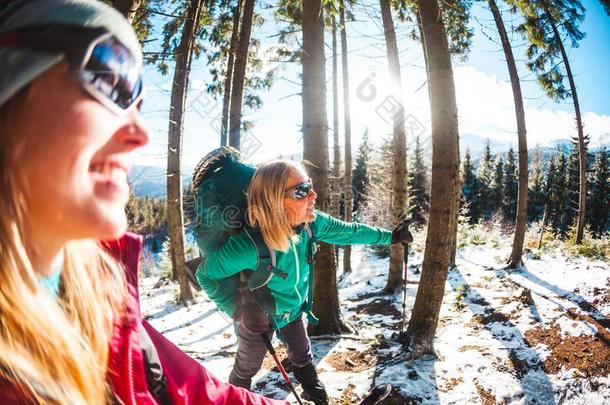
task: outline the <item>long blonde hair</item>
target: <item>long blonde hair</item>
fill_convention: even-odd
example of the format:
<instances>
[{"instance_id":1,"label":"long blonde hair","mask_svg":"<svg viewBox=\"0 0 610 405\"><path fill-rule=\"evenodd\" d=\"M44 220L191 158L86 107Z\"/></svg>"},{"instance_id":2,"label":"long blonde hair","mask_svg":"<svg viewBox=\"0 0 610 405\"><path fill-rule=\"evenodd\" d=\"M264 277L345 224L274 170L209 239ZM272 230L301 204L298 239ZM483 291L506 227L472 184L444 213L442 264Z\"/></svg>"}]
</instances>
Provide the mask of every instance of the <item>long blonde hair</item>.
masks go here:
<instances>
[{"instance_id":1,"label":"long blonde hair","mask_svg":"<svg viewBox=\"0 0 610 405\"><path fill-rule=\"evenodd\" d=\"M55 301L40 284L29 257L25 242L27 235L26 225L27 205L23 192L23 181L18 174L18 164L20 157L18 134L12 134L9 122L15 112L24 107L24 91L0 108L0 224L0 379L6 379L36 403L104 404L109 398L106 375L114 316L124 314L127 294L124 272L119 263L112 258L93 240L73 241L64 247L64 264L61 276L59 297Z\"/></svg>"},{"instance_id":2,"label":"long blonde hair","mask_svg":"<svg viewBox=\"0 0 610 405\"><path fill-rule=\"evenodd\" d=\"M290 174L295 171L304 170L301 164L289 160L279 159L265 163L257 168L247 192L247 199L248 205L247 218L250 225L259 227L265 242L271 249L287 252L291 240L296 241L298 238L284 211L284 196Z\"/></svg>"}]
</instances>

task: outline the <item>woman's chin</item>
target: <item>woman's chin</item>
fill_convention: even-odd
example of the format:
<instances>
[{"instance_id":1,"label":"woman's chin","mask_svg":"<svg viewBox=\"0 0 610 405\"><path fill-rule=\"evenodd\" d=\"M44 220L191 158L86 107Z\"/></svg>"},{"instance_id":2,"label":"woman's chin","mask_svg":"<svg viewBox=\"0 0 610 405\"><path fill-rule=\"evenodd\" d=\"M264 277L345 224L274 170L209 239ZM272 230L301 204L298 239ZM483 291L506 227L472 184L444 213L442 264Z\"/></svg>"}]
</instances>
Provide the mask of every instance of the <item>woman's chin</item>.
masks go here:
<instances>
[{"instance_id":1,"label":"woman's chin","mask_svg":"<svg viewBox=\"0 0 610 405\"><path fill-rule=\"evenodd\" d=\"M308 210L307 213L307 217L306 222L313 222L316 218L316 214L314 210Z\"/></svg>"},{"instance_id":2,"label":"woman's chin","mask_svg":"<svg viewBox=\"0 0 610 405\"><path fill-rule=\"evenodd\" d=\"M96 239L103 240L108 240L115 239L119 238L124 235L128 228L128 224L126 216L122 213L117 213L116 215L110 216L106 216L100 220L98 231L98 235L93 237Z\"/></svg>"}]
</instances>

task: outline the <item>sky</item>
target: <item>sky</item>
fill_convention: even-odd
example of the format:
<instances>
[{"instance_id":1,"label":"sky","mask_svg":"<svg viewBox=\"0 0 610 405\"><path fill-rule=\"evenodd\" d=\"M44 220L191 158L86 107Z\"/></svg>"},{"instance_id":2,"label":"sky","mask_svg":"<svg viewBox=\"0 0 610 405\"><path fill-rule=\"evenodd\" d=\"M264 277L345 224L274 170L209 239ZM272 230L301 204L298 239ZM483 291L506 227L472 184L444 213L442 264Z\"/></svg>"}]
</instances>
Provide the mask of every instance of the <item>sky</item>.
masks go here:
<instances>
[{"instance_id":1,"label":"sky","mask_svg":"<svg viewBox=\"0 0 610 405\"><path fill-rule=\"evenodd\" d=\"M499 148L517 147L517 140L514 107L508 73L491 14L479 1L474 3L471 25L475 33L468 61L453 61L461 139L469 144L484 143L486 138ZM396 104L391 95L394 86L389 82L385 45L377 1L361 1L354 13L357 21L347 23L350 101L352 117L352 148L356 150L366 130L373 145L391 135L391 113ZM298 156L302 151L302 107L300 93L300 63L267 62L266 67L277 72L272 90L261 94L264 106L257 111L245 111L244 119L254 121L254 127L242 136L242 153L247 160L257 163L280 156ZM579 47L568 50L575 78L586 132L591 138L591 146L610 145L610 20L598 0L582 0L587 14L581 28L586 34ZM511 38L523 89L529 147L549 145L559 139L567 139L576 134L572 100L555 103L546 98L526 68L524 40L515 33ZM219 146L221 99L215 100L203 91L209 79L206 58L202 57L193 63L188 94L183 145L183 170L188 171L207 153ZM413 142L415 135L421 134L424 146L430 144L430 114L421 44L408 38L409 25L395 21L401 65L403 103L408 145ZM136 165L166 166L168 118L172 73L164 77L152 66L146 66L144 75L147 86L147 95L142 113L151 135L151 143L136 156ZM265 25L255 28L252 35L261 40L263 50L278 44L274 35L280 28L271 16L267 16ZM329 137L333 138L330 30L326 37L328 115L330 128ZM145 51L154 51L160 42L163 16L154 21L153 40L147 44ZM507 29L518 21L504 9L503 16ZM342 114L340 116L339 135L343 138ZM300 33L294 39L300 42ZM340 115L344 108L340 102ZM267 1L256 4L271 4ZM264 59L276 58L268 55Z\"/></svg>"}]
</instances>

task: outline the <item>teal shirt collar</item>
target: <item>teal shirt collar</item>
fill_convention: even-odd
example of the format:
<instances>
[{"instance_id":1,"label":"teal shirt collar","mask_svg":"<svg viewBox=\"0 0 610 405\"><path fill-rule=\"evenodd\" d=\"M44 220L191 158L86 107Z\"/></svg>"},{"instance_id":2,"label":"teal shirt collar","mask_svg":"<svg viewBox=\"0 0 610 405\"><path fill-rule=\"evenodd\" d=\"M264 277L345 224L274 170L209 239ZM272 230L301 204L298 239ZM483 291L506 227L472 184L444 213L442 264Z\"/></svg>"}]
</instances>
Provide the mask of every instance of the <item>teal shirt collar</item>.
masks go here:
<instances>
[{"instance_id":1,"label":"teal shirt collar","mask_svg":"<svg viewBox=\"0 0 610 405\"><path fill-rule=\"evenodd\" d=\"M61 256L57 262L57 263L51 274L39 278L39 282L42 287L47 290L48 293L52 295L53 298L57 299L59 292L60 283L61 275L63 268L63 252Z\"/></svg>"}]
</instances>

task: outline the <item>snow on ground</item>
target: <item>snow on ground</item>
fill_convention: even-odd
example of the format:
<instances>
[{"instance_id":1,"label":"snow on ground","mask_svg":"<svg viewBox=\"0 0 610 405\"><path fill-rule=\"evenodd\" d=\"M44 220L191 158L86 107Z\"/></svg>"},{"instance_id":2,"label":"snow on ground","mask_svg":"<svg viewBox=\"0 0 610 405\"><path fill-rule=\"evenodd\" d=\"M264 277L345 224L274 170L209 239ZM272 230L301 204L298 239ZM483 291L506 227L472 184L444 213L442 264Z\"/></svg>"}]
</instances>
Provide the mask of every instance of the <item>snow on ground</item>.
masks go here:
<instances>
[{"instance_id":1,"label":"snow on ground","mask_svg":"<svg viewBox=\"0 0 610 405\"><path fill-rule=\"evenodd\" d=\"M388 260L376 258L367 248L357 247L352 248L352 273L340 277L339 284L343 316L356 332L340 337L327 336L312 338L312 349L320 376L335 404L355 404L375 384L390 383L396 388L386 404L610 404L610 265L601 261L569 257L558 251L543 253L539 259L528 259L524 267L516 271L503 270L502 259L510 253L508 240L491 245L467 246L458 251L457 267L449 272L435 343L436 357L429 355L416 360L406 360L404 350L396 339L402 316L402 292L390 297L375 294L386 285ZM174 304L178 293L178 285L166 284L154 289L159 277L148 277L141 280L141 296L143 315L164 335L226 382L237 346L231 321L220 313L204 294L198 294L196 305L186 308ZM296 404L272 361L268 357L253 382L255 391L274 398L286 398ZM414 302L421 269L422 253L417 251L410 254L406 305L408 318ZM278 352L283 359L286 353L280 348Z\"/></svg>"}]
</instances>

